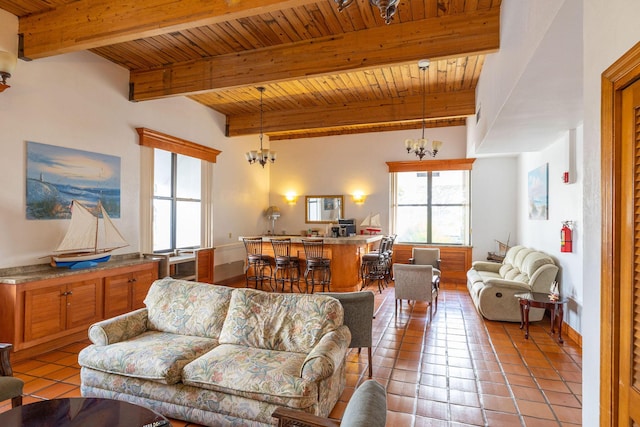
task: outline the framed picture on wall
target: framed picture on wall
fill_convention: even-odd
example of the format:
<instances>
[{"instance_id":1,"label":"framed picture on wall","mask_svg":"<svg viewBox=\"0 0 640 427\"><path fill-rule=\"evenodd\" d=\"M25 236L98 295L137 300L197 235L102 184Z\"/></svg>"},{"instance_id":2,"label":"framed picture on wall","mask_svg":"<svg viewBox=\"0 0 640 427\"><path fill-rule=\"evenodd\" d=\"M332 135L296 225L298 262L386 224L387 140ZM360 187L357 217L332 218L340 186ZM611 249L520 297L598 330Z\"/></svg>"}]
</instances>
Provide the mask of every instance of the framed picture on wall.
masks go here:
<instances>
[{"instance_id":1,"label":"framed picture on wall","mask_svg":"<svg viewBox=\"0 0 640 427\"><path fill-rule=\"evenodd\" d=\"M548 220L548 163L532 170L528 174L528 207L529 219L536 220Z\"/></svg>"},{"instance_id":2,"label":"framed picture on wall","mask_svg":"<svg viewBox=\"0 0 640 427\"><path fill-rule=\"evenodd\" d=\"M71 217L70 207L72 200L77 200L98 216L99 212L94 210L100 202L111 218L120 218L121 164L121 157L27 141L26 189L26 219L66 219Z\"/></svg>"}]
</instances>

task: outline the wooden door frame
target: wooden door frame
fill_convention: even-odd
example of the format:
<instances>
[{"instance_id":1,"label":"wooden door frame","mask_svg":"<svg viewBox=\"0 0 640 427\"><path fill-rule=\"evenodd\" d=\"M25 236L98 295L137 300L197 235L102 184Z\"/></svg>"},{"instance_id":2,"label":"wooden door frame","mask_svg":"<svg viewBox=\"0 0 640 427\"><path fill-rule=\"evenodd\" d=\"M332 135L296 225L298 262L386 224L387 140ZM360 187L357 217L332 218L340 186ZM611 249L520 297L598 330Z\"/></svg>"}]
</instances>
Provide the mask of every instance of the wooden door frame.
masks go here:
<instances>
[{"instance_id":1,"label":"wooden door frame","mask_svg":"<svg viewBox=\"0 0 640 427\"><path fill-rule=\"evenodd\" d=\"M621 145L622 91L631 84L640 78L640 43L638 43L601 74L601 164L602 236L601 259L601 315L600 320L601 330L600 343L601 349L600 372L600 426L618 426L618 416L619 396L618 392L619 372L618 362L619 356L620 324L620 244L623 224L621 220Z\"/></svg>"}]
</instances>

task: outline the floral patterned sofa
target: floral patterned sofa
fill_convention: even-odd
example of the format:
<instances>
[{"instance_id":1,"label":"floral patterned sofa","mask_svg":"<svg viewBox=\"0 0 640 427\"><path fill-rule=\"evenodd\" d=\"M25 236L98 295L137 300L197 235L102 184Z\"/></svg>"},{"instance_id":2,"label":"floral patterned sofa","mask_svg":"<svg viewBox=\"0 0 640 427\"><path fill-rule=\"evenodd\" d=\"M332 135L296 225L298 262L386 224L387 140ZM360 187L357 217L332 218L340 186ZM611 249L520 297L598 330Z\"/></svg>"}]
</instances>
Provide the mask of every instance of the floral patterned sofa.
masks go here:
<instances>
[{"instance_id":1,"label":"floral patterned sofa","mask_svg":"<svg viewBox=\"0 0 640 427\"><path fill-rule=\"evenodd\" d=\"M348 328L343 325L343 308L337 300L328 296L318 295L268 293L252 289L238 289L166 278L154 282L145 300L145 308L94 324L89 328L89 338L93 343L79 353L82 395L123 400L149 407L169 417L211 426L263 426L277 424L271 415L276 407L283 406L301 410L321 416L327 416L345 388L345 360L351 336Z\"/></svg>"}]
</instances>

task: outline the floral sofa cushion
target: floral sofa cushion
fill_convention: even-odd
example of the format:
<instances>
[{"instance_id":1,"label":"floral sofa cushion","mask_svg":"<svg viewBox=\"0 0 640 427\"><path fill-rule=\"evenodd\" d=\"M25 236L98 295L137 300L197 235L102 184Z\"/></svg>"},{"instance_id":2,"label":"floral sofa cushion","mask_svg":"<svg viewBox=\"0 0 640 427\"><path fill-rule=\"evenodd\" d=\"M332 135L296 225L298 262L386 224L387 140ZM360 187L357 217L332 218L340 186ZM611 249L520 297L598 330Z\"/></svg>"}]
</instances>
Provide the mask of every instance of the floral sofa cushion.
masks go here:
<instances>
[{"instance_id":1,"label":"floral sofa cushion","mask_svg":"<svg viewBox=\"0 0 640 427\"><path fill-rule=\"evenodd\" d=\"M185 365L209 351L217 345L217 339L179 335L163 332L148 331L127 340L108 345L91 345L82 350L79 354L78 361L81 366L108 373L151 380L166 384L175 384L181 380L182 370Z\"/></svg>"},{"instance_id":2,"label":"floral sofa cushion","mask_svg":"<svg viewBox=\"0 0 640 427\"><path fill-rule=\"evenodd\" d=\"M306 380L300 377L301 368L305 360L306 354L286 352L229 344L223 344L185 366L183 372L183 380L184 384L235 395L300 409L306 408L317 402L317 382Z\"/></svg>"},{"instance_id":3,"label":"floral sofa cushion","mask_svg":"<svg viewBox=\"0 0 640 427\"><path fill-rule=\"evenodd\" d=\"M221 344L236 344L250 347L289 352L308 353L326 333L336 329L343 324L343 309L339 301L331 297L320 295L279 294L250 289L236 289L233 293L227 314L219 339Z\"/></svg>"},{"instance_id":4,"label":"floral sofa cushion","mask_svg":"<svg viewBox=\"0 0 640 427\"><path fill-rule=\"evenodd\" d=\"M167 277L153 283L144 301L148 310L148 329L178 334L213 338L218 339L226 315L233 288L174 279Z\"/></svg>"}]
</instances>

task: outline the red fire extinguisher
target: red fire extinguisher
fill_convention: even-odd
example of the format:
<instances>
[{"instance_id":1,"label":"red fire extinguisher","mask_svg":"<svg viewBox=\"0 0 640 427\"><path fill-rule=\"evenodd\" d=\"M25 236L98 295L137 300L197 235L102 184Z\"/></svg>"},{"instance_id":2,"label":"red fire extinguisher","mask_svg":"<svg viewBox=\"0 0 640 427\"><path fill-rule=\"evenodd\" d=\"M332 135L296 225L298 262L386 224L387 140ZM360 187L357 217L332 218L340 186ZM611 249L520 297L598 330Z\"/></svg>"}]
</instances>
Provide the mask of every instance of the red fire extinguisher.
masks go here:
<instances>
[{"instance_id":1,"label":"red fire extinguisher","mask_svg":"<svg viewBox=\"0 0 640 427\"><path fill-rule=\"evenodd\" d=\"M561 230L561 252L572 252L572 230L570 226L570 221L565 221Z\"/></svg>"}]
</instances>

